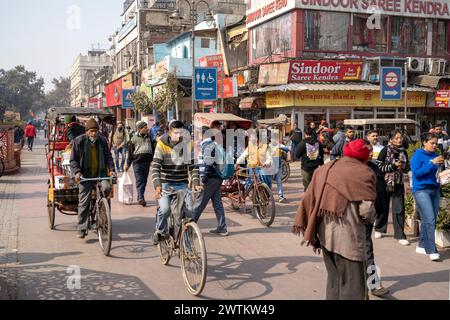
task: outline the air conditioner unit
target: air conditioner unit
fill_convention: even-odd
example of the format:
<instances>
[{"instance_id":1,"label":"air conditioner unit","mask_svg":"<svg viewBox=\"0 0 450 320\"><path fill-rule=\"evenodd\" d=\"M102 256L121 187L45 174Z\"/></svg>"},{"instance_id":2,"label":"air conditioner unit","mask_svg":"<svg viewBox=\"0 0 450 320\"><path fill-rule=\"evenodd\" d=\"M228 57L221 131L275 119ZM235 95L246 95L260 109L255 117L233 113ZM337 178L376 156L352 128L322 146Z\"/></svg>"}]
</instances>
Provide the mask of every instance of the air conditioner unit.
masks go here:
<instances>
[{"instance_id":1,"label":"air conditioner unit","mask_svg":"<svg viewBox=\"0 0 450 320\"><path fill-rule=\"evenodd\" d=\"M408 60L408 71L411 72L424 72L425 68L425 59L423 58L409 57Z\"/></svg>"},{"instance_id":2,"label":"air conditioner unit","mask_svg":"<svg viewBox=\"0 0 450 320\"><path fill-rule=\"evenodd\" d=\"M432 75L443 75L445 72L446 64L446 60L444 59L436 59L431 58L427 59L427 74Z\"/></svg>"}]
</instances>

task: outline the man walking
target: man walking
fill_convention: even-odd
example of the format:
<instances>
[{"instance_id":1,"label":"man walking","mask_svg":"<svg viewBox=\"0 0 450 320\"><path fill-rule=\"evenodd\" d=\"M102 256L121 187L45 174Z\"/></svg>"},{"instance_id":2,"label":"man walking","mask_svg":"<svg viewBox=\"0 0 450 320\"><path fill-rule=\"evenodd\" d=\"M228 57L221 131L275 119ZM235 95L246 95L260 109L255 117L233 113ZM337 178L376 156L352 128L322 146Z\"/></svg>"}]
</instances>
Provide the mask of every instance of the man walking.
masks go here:
<instances>
[{"instance_id":1,"label":"man walking","mask_svg":"<svg viewBox=\"0 0 450 320\"><path fill-rule=\"evenodd\" d=\"M150 167L153 157L153 152L151 139L149 133L148 125L143 121L139 121L136 124L137 133L133 134L128 144L127 151L127 162L125 167L125 171L128 171L132 164L133 166L134 174L136 179L137 197L138 203L144 207L146 207L146 201L144 197L150 171Z\"/></svg>"},{"instance_id":2,"label":"man walking","mask_svg":"<svg viewBox=\"0 0 450 320\"><path fill-rule=\"evenodd\" d=\"M73 141L73 145L70 162L71 168L71 172L79 186L78 224L78 238L83 238L87 235L89 215L92 197L91 199L92 189L96 186L96 181L81 182L81 177L88 178L103 178L111 175L116 176L113 159L109 149L107 140L99 134L99 126L95 119L91 119L87 121L86 129L86 133L78 137ZM101 186L107 198L112 190L109 181L102 181Z\"/></svg>"},{"instance_id":3,"label":"man walking","mask_svg":"<svg viewBox=\"0 0 450 320\"><path fill-rule=\"evenodd\" d=\"M353 127L346 127L344 136L340 135L336 137L338 138L335 140L335 144L330 152L330 159L333 160L341 158L344 156L344 146L354 140L355 131Z\"/></svg>"},{"instance_id":4,"label":"man walking","mask_svg":"<svg viewBox=\"0 0 450 320\"><path fill-rule=\"evenodd\" d=\"M116 171L120 173L124 171L124 166L126 158L127 144L129 141L129 137L127 132L124 128L122 122L118 122L116 130L110 139L112 138L112 144L115 155ZM123 157L120 162L120 156Z\"/></svg>"},{"instance_id":5,"label":"man walking","mask_svg":"<svg viewBox=\"0 0 450 320\"><path fill-rule=\"evenodd\" d=\"M304 189L305 193L311 181L314 171L320 166L324 164L324 152L323 147L318 141L313 129L308 127L305 131L305 138L299 145L297 149L296 156L300 160L302 169L302 177Z\"/></svg>"},{"instance_id":6,"label":"man walking","mask_svg":"<svg viewBox=\"0 0 450 320\"><path fill-rule=\"evenodd\" d=\"M289 137L292 143L291 150L291 156L292 160L299 160L295 158L296 152L297 147L302 140L302 131L298 128L298 124L296 123L294 123L294 125L293 129L290 134L290 137Z\"/></svg>"},{"instance_id":7,"label":"man walking","mask_svg":"<svg viewBox=\"0 0 450 320\"><path fill-rule=\"evenodd\" d=\"M371 144L372 148L372 161L376 161L381 151L384 147L384 146L380 144L378 139L379 135L378 131L374 129L373 129L369 131L368 132L366 136L367 141Z\"/></svg>"},{"instance_id":8,"label":"man walking","mask_svg":"<svg viewBox=\"0 0 450 320\"><path fill-rule=\"evenodd\" d=\"M440 124L435 125L435 126L433 131L436 135L438 139L438 149L440 150L441 154L449 147L450 143L450 139L448 135L443 131L443 126Z\"/></svg>"},{"instance_id":9,"label":"man walking","mask_svg":"<svg viewBox=\"0 0 450 320\"><path fill-rule=\"evenodd\" d=\"M30 122L29 120L28 124L25 129L25 136L27 139L28 149L29 151L33 151L33 148L34 140L37 135L36 129L31 120Z\"/></svg>"},{"instance_id":10,"label":"man walking","mask_svg":"<svg viewBox=\"0 0 450 320\"><path fill-rule=\"evenodd\" d=\"M311 182L311 186L306 193L297 211L293 228L293 232L298 235L302 234L304 238L302 242L312 245L315 252L321 248L328 275L326 293L326 300L363 300L368 298L366 279L367 262L366 247L366 224L372 224L375 216L374 203L376 197L375 182L375 175L367 165L369 160L370 152L363 140L358 139L344 146L344 158L330 162L316 170Z\"/></svg>"},{"instance_id":11,"label":"man walking","mask_svg":"<svg viewBox=\"0 0 450 320\"><path fill-rule=\"evenodd\" d=\"M214 138L216 135L222 133L217 129L211 129L208 127L202 127L204 141L201 142L200 148L199 169L202 192L195 202L194 207L194 218L196 223L211 199L218 224L216 229L210 230L210 233L224 236L228 236L227 228L224 209L221 197L221 187L223 180L218 174L218 170L217 166L223 164L215 162L219 155L224 155L225 152L222 146L217 143ZM211 134L211 137L205 137L208 130ZM224 161L227 159L219 159Z\"/></svg>"}]
</instances>

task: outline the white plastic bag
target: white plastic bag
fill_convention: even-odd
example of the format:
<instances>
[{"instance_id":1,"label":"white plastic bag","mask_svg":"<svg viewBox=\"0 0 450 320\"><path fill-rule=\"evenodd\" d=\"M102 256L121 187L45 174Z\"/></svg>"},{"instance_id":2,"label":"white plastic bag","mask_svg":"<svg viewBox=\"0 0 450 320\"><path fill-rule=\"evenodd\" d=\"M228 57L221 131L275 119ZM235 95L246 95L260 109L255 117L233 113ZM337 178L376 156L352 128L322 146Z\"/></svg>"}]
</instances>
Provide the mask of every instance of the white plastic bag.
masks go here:
<instances>
[{"instance_id":1,"label":"white plastic bag","mask_svg":"<svg viewBox=\"0 0 450 320\"><path fill-rule=\"evenodd\" d=\"M118 199L121 203L129 205L132 204L133 200L133 184L132 180L130 176L127 172L124 172L123 176L119 178L118 185Z\"/></svg>"}]
</instances>

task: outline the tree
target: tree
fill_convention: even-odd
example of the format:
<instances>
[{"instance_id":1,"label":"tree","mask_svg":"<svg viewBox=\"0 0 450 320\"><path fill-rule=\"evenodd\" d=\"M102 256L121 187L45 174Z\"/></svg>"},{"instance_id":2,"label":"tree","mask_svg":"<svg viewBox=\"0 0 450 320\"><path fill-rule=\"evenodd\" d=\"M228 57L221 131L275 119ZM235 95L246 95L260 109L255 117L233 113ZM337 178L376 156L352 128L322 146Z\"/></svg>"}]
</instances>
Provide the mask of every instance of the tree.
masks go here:
<instances>
[{"instance_id":1,"label":"tree","mask_svg":"<svg viewBox=\"0 0 450 320\"><path fill-rule=\"evenodd\" d=\"M150 114L153 110L153 104L145 92L136 92L131 95L131 99L134 106L135 106L136 110L144 114Z\"/></svg>"},{"instance_id":2,"label":"tree","mask_svg":"<svg viewBox=\"0 0 450 320\"><path fill-rule=\"evenodd\" d=\"M167 79L166 81L157 92L156 96L153 102L155 107L160 113L164 114L170 107L174 107L177 102L180 106L182 103L183 94L179 90L179 83L175 72L167 73Z\"/></svg>"},{"instance_id":3,"label":"tree","mask_svg":"<svg viewBox=\"0 0 450 320\"><path fill-rule=\"evenodd\" d=\"M51 81L55 88L49 92L45 96L44 102L43 104L47 110L50 108L66 107L70 106L70 78L60 77L59 79L55 78Z\"/></svg>"},{"instance_id":4,"label":"tree","mask_svg":"<svg viewBox=\"0 0 450 320\"><path fill-rule=\"evenodd\" d=\"M14 110L12 111L20 112L22 118L25 118L32 112L40 111L35 109L39 103L37 102L44 100L44 81L42 77L37 76L36 72L27 71L24 66L17 66L14 68L7 71L0 69L0 107L0 120L3 120L4 110L2 114L1 110L7 108Z\"/></svg>"}]
</instances>

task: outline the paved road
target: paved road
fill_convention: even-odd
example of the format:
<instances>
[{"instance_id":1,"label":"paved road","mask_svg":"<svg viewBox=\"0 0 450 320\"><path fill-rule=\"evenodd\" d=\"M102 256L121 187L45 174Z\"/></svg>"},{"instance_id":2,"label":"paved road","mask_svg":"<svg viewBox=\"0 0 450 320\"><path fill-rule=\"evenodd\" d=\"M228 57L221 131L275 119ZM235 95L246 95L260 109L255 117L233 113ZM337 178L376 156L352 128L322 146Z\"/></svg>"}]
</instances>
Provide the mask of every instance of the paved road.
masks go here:
<instances>
[{"instance_id":1,"label":"paved road","mask_svg":"<svg viewBox=\"0 0 450 320\"><path fill-rule=\"evenodd\" d=\"M23 151L22 169L19 175L0 178L0 299L213 299L325 299L326 271L321 256L314 255L310 248L300 246L300 240L289 232L302 189L298 165L293 168L293 175L286 187L287 204L277 204L277 218L271 228L265 228L250 214L227 211L227 220L230 236L225 238L209 235L208 230L216 226L213 210L208 207L200 222L205 238L208 255L208 279L202 297L194 298L185 291L178 258L173 258L169 267L161 266L157 248L151 245L151 235L154 231L155 217L155 204L149 187L147 194L150 207L124 206L113 200L113 246L110 257L105 257L101 254L97 240L93 234L82 240L76 238L76 218L57 214L55 232L48 229L46 204L48 175L45 166L43 141L39 139L34 152ZM386 299L449 299L450 251L442 251L443 262L435 263L414 252L415 245L402 248L391 236L375 241L376 260L381 269L385 286L389 287L392 293ZM69 290L68 283L71 266L79 266L81 270L81 289Z\"/></svg>"}]
</instances>

